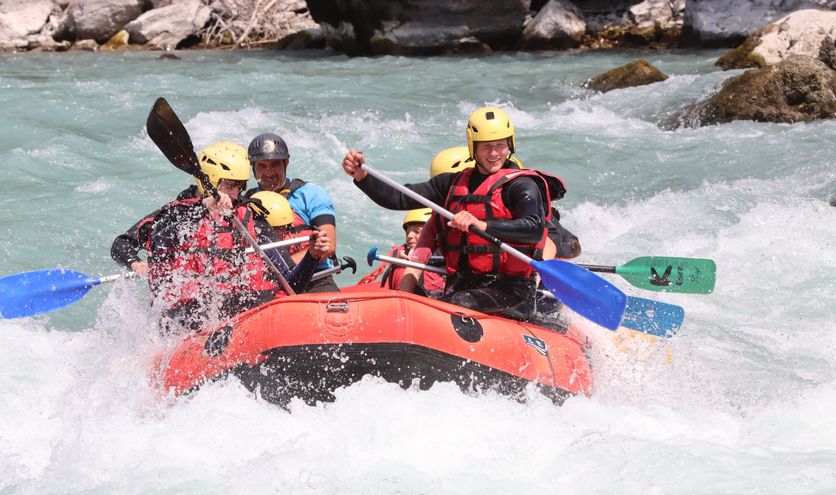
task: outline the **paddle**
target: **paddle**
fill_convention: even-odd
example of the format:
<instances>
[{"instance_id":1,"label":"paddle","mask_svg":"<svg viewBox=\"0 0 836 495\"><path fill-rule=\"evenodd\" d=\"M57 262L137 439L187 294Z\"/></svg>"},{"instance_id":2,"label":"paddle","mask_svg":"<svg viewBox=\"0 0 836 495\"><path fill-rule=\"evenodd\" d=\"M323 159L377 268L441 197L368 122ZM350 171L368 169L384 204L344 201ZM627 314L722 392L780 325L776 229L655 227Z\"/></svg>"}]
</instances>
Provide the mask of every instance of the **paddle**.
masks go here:
<instances>
[{"instance_id":1,"label":"paddle","mask_svg":"<svg viewBox=\"0 0 836 495\"><path fill-rule=\"evenodd\" d=\"M633 285L646 290L704 294L711 293L715 285L716 263L710 259L669 257L653 256L636 258L621 266L609 266L578 264L582 267L594 272L618 274Z\"/></svg>"},{"instance_id":2,"label":"paddle","mask_svg":"<svg viewBox=\"0 0 836 495\"><path fill-rule=\"evenodd\" d=\"M622 291L597 275L570 262L558 260L537 261L481 230L471 227L470 231L498 247L503 251L529 264L538 272L545 287L561 300L565 305L586 318L606 328L614 330L618 327L627 304L627 297ZM367 164L361 166L371 175L448 219L454 218L452 213L402 185L390 179Z\"/></svg>"},{"instance_id":3,"label":"paddle","mask_svg":"<svg viewBox=\"0 0 836 495\"><path fill-rule=\"evenodd\" d=\"M163 97L157 99L146 120L146 129L149 136L171 163L181 170L197 178L206 190L219 200L219 195L217 190L200 167L190 136L180 120ZM258 253L265 265L274 274L286 293L291 295L295 293L277 267L258 246L257 242L234 214L229 217L235 227L250 246Z\"/></svg>"},{"instance_id":4,"label":"paddle","mask_svg":"<svg viewBox=\"0 0 836 495\"><path fill-rule=\"evenodd\" d=\"M97 279L76 271L56 269L25 272L7 276L0 279L0 318L6 319L32 316L54 310L69 305L82 298L93 286L118 279L122 275L116 275ZM132 271L128 276L136 276Z\"/></svg>"},{"instance_id":5,"label":"paddle","mask_svg":"<svg viewBox=\"0 0 836 495\"><path fill-rule=\"evenodd\" d=\"M663 337L675 334L681 326L684 319L684 309L678 306L666 303L638 297L627 296L627 304L620 325L640 332ZM446 269L379 254L377 247L372 247L367 254L367 261L370 267L376 259L390 264L415 268L441 274L446 274ZM549 291L544 293L554 297Z\"/></svg>"},{"instance_id":6,"label":"paddle","mask_svg":"<svg viewBox=\"0 0 836 495\"><path fill-rule=\"evenodd\" d=\"M116 281L120 278L135 278L137 273L131 272L98 278L75 271L58 269L46 269L15 274L0 278L0 319L6 319L33 316L55 310L73 303L84 297L91 288L97 285ZM265 250L279 248L310 241L310 236L304 236L266 244L259 246ZM334 272L323 275L319 274L334 268L314 273L312 281ZM251 247L247 252L253 252Z\"/></svg>"},{"instance_id":7,"label":"paddle","mask_svg":"<svg viewBox=\"0 0 836 495\"><path fill-rule=\"evenodd\" d=\"M356 272L357 265L354 259L345 255L343 258L344 262L335 266L325 269L315 273L311 278L311 282L319 280L333 274L338 274L345 270L346 268L350 268L352 274Z\"/></svg>"}]
</instances>

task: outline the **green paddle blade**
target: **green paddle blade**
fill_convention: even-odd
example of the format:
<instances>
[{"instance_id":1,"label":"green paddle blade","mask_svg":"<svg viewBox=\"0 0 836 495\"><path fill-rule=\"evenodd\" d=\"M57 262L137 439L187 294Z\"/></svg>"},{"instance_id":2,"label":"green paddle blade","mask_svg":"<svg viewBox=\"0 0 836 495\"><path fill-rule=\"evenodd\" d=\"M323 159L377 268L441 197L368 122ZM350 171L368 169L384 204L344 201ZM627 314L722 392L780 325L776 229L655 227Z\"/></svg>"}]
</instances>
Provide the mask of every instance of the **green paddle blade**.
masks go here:
<instances>
[{"instance_id":1,"label":"green paddle blade","mask_svg":"<svg viewBox=\"0 0 836 495\"><path fill-rule=\"evenodd\" d=\"M621 276L635 286L647 290L685 293L706 294L713 291L715 285L716 263L710 259L666 257L637 257L626 264L616 267L615 273Z\"/></svg>"}]
</instances>

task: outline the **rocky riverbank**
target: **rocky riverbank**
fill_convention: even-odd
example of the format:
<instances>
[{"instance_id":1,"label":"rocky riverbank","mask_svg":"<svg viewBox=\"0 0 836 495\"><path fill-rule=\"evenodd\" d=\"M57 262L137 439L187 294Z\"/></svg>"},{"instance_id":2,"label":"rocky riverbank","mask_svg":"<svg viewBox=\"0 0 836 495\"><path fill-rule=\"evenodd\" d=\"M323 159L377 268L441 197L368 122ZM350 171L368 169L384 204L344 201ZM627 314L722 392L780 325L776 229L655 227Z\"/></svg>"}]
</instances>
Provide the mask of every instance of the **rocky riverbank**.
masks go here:
<instances>
[{"instance_id":1,"label":"rocky riverbank","mask_svg":"<svg viewBox=\"0 0 836 495\"><path fill-rule=\"evenodd\" d=\"M733 49L716 63L724 69L754 68L725 82L715 95L687 107L662 127L695 126L745 119L788 123L835 117L836 105L836 0L363 0L41 0L0 0L0 49L9 51L226 49L327 49L351 55L481 53L505 50L581 50L632 47L660 50L681 47L728 47ZM584 86L601 92L664 81L668 77L644 60L638 60L589 80Z\"/></svg>"},{"instance_id":2,"label":"rocky riverbank","mask_svg":"<svg viewBox=\"0 0 836 495\"><path fill-rule=\"evenodd\" d=\"M547 50L646 47L656 49L695 46L735 46L760 29L794 11L815 7L824 11L836 9L836 0L412 0L197 0L0 0L0 49L8 51L85 49L140 49L163 50L191 48L327 48L352 55L385 54L426 55L465 52L487 52L499 50Z\"/></svg>"}]
</instances>

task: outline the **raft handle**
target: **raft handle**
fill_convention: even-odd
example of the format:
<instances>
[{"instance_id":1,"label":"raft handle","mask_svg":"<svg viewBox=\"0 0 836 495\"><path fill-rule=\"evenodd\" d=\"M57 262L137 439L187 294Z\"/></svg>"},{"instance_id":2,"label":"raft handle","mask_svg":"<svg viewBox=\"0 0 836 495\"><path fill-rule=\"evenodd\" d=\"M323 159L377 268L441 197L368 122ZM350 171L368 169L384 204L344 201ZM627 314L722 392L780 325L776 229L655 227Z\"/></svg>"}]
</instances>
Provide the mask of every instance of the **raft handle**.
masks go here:
<instances>
[{"instance_id":1,"label":"raft handle","mask_svg":"<svg viewBox=\"0 0 836 495\"><path fill-rule=\"evenodd\" d=\"M349 312L349 306L348 302L342 301L337 302L331 302L327 303L326 308L326 312L331 313L337 312L341 313L345 313Z\"/></svg>"}]
</instances>

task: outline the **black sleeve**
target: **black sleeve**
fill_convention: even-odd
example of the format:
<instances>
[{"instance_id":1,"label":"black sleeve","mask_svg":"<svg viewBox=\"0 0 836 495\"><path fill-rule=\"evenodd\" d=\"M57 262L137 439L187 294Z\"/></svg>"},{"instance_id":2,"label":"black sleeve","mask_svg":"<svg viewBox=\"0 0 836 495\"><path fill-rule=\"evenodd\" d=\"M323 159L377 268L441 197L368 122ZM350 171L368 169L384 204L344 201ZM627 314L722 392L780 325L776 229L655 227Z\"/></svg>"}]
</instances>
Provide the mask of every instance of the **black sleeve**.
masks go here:
<instances>
[{"instance_id":1,"label":"black sleeve","mask_svg":"<svg viewBox=\"0 0 836 495\"><path fill-rule=\"evenodd\" d=\"M121 266L129 268L131 264L138 261L142 261L139 256L139 252L144 249L142 239L147 238L148 231L154 219L160 210L157 210L144 218L131 227L128 231L120 235L113 241L110 252L111 257Z\"/></svg>"},{"instance_id":2,"label":"black sleeve","mask_svg":"<svg viewBox=\"0 0 836 495\"><path fill-rule=\"evenodd\" d=\"M545 227L545 215L542 197L539 188L532 178L526 177L520 177L503 188L503 200L513 215L513 219L492 219L487 221L487 233L504 241L525 244L534 244L541 240Z\"/></svg>"},{"instance_id":3,"label":"black sleeve","mask_svg":"<svg viewBox=\"0 0 836 495\"><path fill-rule=\"evenodd\" d=\"M382 207L394 210L407 210L424 207L425 206L399 191L387 185L382 181L370 175L360 182L354 181L355 185L377 204ZM405 187L417 193L435 203L440 204L445 201L448 192L456 174L440 174L425 182L414 184L405 184Z\"/></svg>"},{"instance_id":4,"label":"black sleeve","mask_svg":"<svg viewBox=\"0 0 836 495\"><path fill-rule=\"evenodd\" d=\"M303 292L306 287L309 283L315 271L319 261L311 255L310 252L306 252L306 253L302 260L293 269L291 273L287 278L289 284L293 290L297 293Z\"/></svg>"},{"instance_id":5,"label":"black sleeve","mask_svg":"<svg viewBox=\"0 0 836 495\"><path fill-rule=\"evenodd\" d=\"M319 227L323 225L331 225L336 226L336 221L334 216L329 214L323 214L316 217L311 220L310 224L315 227Z\"/></svg>"}]
</instances>

